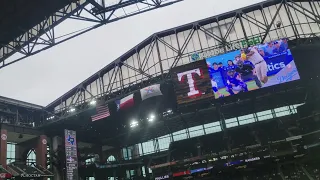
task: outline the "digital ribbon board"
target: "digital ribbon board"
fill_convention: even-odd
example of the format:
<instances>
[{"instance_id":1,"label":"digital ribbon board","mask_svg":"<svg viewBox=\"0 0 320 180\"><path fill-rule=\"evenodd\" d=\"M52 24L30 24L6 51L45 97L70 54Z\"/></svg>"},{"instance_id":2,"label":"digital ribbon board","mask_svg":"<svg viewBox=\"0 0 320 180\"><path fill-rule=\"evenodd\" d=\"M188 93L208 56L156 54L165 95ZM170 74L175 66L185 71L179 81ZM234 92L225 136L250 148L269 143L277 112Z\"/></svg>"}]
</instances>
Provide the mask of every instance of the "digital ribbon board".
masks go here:
<instances>
[{"instance_id":1,"label":"digital ribbon board","mask_svg":"<svg viewBox=\"0 0 320 180\"><path fill-rule=\"evenodd\" d=\"M66 172L67 180L78 180L78 164L77 151L76 132L71 130L65 130L65 143L66 161Z\"/></svg>"}]
</instances>

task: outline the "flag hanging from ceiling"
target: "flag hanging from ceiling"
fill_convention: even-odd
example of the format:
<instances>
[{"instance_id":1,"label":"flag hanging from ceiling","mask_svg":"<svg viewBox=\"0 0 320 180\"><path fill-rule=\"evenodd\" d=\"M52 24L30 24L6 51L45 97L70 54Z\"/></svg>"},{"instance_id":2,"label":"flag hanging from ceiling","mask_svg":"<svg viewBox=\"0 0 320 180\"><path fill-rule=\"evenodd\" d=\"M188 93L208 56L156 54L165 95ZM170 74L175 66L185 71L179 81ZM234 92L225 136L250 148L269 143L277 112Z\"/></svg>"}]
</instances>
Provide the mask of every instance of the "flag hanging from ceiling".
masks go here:
<instances>
[{"instance_id":1,"label":"flag hanging from ceiling","mask_svg":"<svg viewBox=\"0 0 320 180\"><path fill-rule=\"evenodd\" d=\"M110 116L110 112L107 104L102 103L104 102L99 102L98 104L97 102L96 109L96 114L92 116L91 117L92 121L95 121L103 119L109 116Z\"/></svg>"},{"instance_id":2,"label":"flag hanging from ceiling","mask_svg":"<svg viewBox=\"0 0 320 180\"><path fill-rule=\"evenodd\" d=\"M140 90L142 100L143 100L153 97L162 95L162 93L160 89L160 84L154 84L156 85L152 85L144 88Z\"/></svg>"},{"instance_id":3,"label":"flag hanging from ceiling","mask_svg":"<svg viewBox=\"0 0 320 180\"><path fill-rule=\"evenodd\" d=\"M134 105L134 100L133 95L135 94L131 94L131 95L125 97L119 100L115 101L115 102L117 106L117 110L124 109L131 107Z\"/></svg>"}]
</instances>

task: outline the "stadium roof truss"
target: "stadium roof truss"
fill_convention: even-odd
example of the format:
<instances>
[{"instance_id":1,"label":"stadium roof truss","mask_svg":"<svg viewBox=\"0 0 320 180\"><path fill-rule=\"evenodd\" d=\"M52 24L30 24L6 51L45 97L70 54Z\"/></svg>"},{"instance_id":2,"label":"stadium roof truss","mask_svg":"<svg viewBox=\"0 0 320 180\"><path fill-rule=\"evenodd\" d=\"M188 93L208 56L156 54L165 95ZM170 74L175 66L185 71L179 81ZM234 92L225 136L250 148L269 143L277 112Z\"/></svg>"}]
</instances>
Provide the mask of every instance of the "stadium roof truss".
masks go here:
<instances>
[{"instance_id":1,"label":"stadium roof truss","mask_svg":"<svg viewBox=\"0 0 320 180\"><path fill-rule=\"evenodd\" d=\"M8 37L3 37L0 41L0 68L2 68L45 50L92 30L109 23L159 8L173 4L183 0L66 0L65 2L66 6L58 11L47 17L46 17L34 27L28 30L20 29L19 24L14 28L20 30L24 33L12 39L12 41L7 41ZM77 25L73 31L69 32L64 32L59 34L60 26L57 26L66 20L72 20L80 22L88 22L84 28L81 24ZM10 14L8 14L3 17L6 21L10 21ZM8 29L3 28L4 33L7 33L10 38L11 36ZM15 6L21 5L18 1L8 5ZM12 22L13 24L17 22Z\"/></svg>"},{"instance_id":2,"label":"stadium roof truss","mask_svg":"<svg viewBox=\"0 0 320 180\"><path fill-rule=\"evenodd\" d=\"M315 0L309 1L285 0L273 0L264 2L216 16L160 32L153 34L142 42L68 92L47 106L46 109L53 112L60 112L69 108L77 106L96 98L113 94L115 98L119 98L133 92L130 87L136 86L140 88L148 86L150 80L164 81L169 78L171 69L174 67L186 64L191 62L194 55L206 56L207 55L211 56L226 52L230 50L251 44L283 38L288 38L289 40L317 38L320 32L320 2Z\"/></svg>"}]
</instances>

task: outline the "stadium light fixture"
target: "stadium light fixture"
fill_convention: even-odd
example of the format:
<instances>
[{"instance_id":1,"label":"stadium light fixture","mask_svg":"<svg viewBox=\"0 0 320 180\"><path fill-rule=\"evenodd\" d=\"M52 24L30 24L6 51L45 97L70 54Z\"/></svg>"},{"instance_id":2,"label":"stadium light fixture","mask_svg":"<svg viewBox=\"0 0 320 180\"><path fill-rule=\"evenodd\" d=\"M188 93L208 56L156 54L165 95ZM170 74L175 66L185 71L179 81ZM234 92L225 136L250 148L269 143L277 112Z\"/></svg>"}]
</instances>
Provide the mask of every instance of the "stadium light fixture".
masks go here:
<instances>
[{"instance_id":1,"label":"stadium light fixture","mask_svg":"<svg viewBox=\"0 0 320 180\"><path fill-rule=\"evenodd\" d=\"M73 108L71 108L66 112L70 113L75 111L77 109Z\"/></svg>"},{"instance_id":2,"label":"stadium light fixture","mask_svg":"<svg viewBox=\"0 0 320 180\"><path fill-rule=\"evenodd\" d=\"M155 117L154 113L153 115L152 113L148 119L149 123L150 122L154 121Z\"/></svg>"},{"instance_id":3,"label":"stadium light fixture","mask_svg":"<svg viewBox=\"0 0 320 180\"><path fill-rule=\"evenodd\" d=\"M167 109L166 111L162 113L164 115L162 116L167 116L173 114L173 113L172 109Z\"/></svg>"},{"instance_id":4,"label":"stadium light fixture","mask_svg":"<svg viewBox=\"0 0 320 180\"><path fill-rule=\"evenodd\" d=\"M51 120L55 118L55 116L51 116L47 118L45 119L47 120Z\"/></svg>"},{"instance_id":5,"label":"stadium light fixture","mask_svg":"<svg viewBox=\"0 0 320 180\"><path fill-rule=\"evenodd\" d=\"M92 99L89 104L91 105L95 105L96 104L96 100L94 99Z\"/></svg>"},{"instance_id":6,"label":"stadium light fixture","mask_svg":"<svg viewBox=\"0 0 320 180\"><path fill-rule=\"evenodd\" d=\"M134 120L130 123L130 127L133 128L137 126L138 126L138 122L135 120Z\"/></svg>"}]
</instances>

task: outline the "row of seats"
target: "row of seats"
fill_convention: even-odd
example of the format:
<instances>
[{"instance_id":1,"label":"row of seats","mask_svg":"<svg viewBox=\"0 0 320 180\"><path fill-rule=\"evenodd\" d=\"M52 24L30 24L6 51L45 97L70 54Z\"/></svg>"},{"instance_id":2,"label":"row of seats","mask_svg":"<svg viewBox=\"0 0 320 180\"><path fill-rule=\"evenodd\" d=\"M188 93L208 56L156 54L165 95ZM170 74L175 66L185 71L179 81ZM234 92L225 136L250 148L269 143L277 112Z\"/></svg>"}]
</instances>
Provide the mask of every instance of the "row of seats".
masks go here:
<instances>
[{"instance_id":1,"label":"row of seats","mask_svg":"<svg viewBox=\"0 0 320 180\"><path fill-rule=\"evenodd\" d=\"M281 166L281 170L285 179L289 180L294 179L308 179L308 177L307 176L299 166L295 164L286 164Z\"/></svg>"},{"instance_id":2,"label":"row of seats","mask_svg":"<svg viewBox=\"0 0 320 180\"><path fill-rule=\"evenodd\" d=\"M11 164L7 166L8 171L11 172L14 176L18 176L22 174L39 174L43 176L53 176L53 173L46 169L40 166L34 166L36 167L25 165L27 164L21 163L14 163L16 164Z\"/></svg>"},{"instance_id":3,"label":"row of seats","mask_svg":"<svg viewBox=\"0 0 320 180\"><path fill-rule=\"evenodd\" d=\"M0 174L4 173L8 173L9 172L0 165Z\"/></svg>"},{"instance_id":4,"label":"row of seats","mask_svg":"<svg viewBox=\"0 0 320 180\"><path fill-rule=\"evenodd\" d=\"M314 163L307 163L303 164L303 168L305 168L305 169L311 177L315 180L320 180L320 166L318 162Z\"/></svg>"},{"instance_id":5,"label":"row of seats","mask_svg":"<svg viewBox=\"0 0 320 180\"><path fill-rule=\"evenodd\" d=\"M212 153L217 153L225 151L229 151L233 149L239 148L243 148L247 146L250 146L258 144L266 145L272 142L285 139L289 136L288 132L284 129L280 128L277 121L273 120L274 121L262 122L258 123L253 126L242 126L231 129L227 131L224 131L211 134L194 138L187 139L171 143L169 150L171 151L171 160L179 160Z\"/></svg>"},{"instance_id":6,"label":"row of seats","mask_svg":"<svg viewBox=\"0 0 320 180\"><path fill-rule=\"evenodd\" d=\"M309 180L312 178L315 180L319 180L319 173L318 169L309 165L308 166L309 169L308 172L304 172L302 167L306 166L308 165L302 165L294 163L289 163L280 165L274 164L264 164L237 170L235 169L227 169L227 168L220 170L214 170L210 171L210 175L208 179L223 180ZM195 180L207 180L199 174L197 175L193 174L190 179ZM312 174L310 172L314 173L310 179L306 173Z\"/></svg>"}]
</instances>

